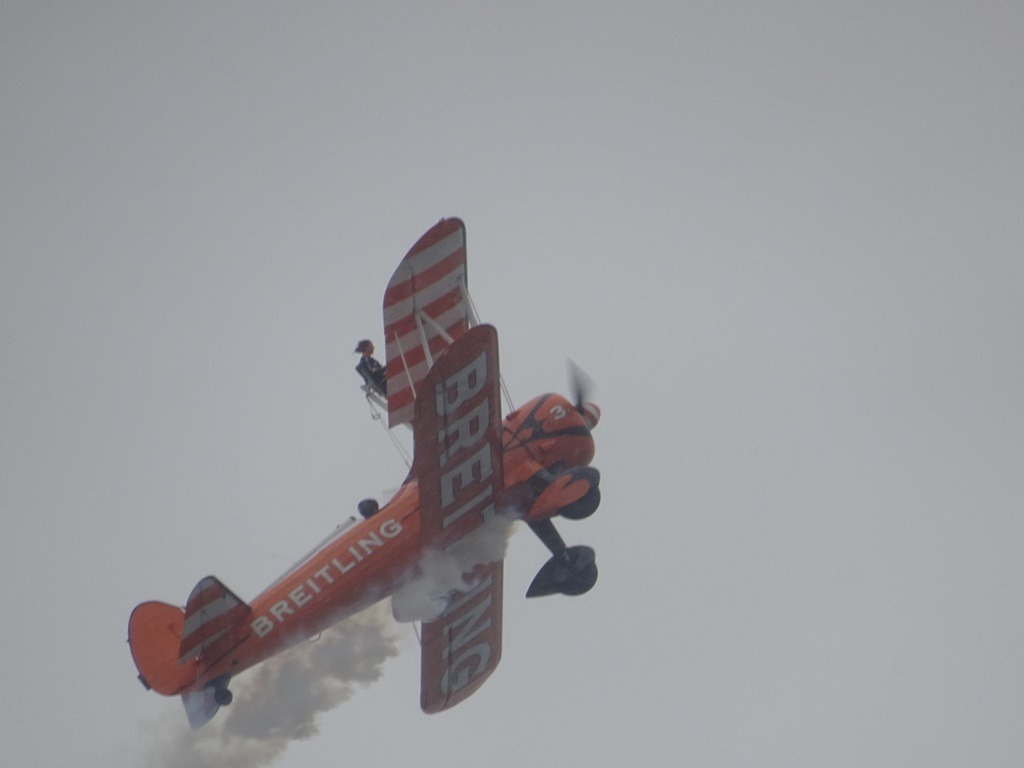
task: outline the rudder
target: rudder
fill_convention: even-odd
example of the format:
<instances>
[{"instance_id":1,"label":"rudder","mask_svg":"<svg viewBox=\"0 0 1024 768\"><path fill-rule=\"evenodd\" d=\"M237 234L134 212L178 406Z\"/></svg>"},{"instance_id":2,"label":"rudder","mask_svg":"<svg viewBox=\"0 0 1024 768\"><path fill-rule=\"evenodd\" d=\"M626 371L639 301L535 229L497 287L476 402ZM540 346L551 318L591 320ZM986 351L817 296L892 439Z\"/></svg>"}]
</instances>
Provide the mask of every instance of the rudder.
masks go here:
<instances>
[{"instance_id":1,"label":"rudder","mask_svg":"<svg viewBox=\"0 0 1024 768\"><path fill-rule=\"evenodd\" d=\"M198 582L187 600L179 641L178 657L182 664L200 655L210 663L239 643L247 633L246 623L253 610L215 577L207 576Z\"/></svg>"}]
</instances>

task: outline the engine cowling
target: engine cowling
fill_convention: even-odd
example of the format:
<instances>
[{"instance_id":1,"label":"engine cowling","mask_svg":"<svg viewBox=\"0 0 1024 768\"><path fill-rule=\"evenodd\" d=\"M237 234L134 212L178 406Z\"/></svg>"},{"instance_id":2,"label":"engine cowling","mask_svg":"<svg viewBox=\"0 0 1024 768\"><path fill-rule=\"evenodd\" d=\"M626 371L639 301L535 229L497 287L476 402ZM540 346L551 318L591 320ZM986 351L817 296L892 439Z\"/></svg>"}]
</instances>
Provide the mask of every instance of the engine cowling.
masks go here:
<instances>
[{"instance_id":1,"label":"engine cowling","mask_svg":"<svg viewBox=\"0 0 1024 768\"><path fill-rule=\"evenodd\" d=\"M506 481L514 483L527 480L533 472L516 477L516 469L525 470L529 467L578 466L587 465L594 459L595 447L587 419L600 415L595 405L584 414L565 398L556 394L548 394L535 398L504 418L503 447L506 463Z\"/></svg>"}]
</instances>

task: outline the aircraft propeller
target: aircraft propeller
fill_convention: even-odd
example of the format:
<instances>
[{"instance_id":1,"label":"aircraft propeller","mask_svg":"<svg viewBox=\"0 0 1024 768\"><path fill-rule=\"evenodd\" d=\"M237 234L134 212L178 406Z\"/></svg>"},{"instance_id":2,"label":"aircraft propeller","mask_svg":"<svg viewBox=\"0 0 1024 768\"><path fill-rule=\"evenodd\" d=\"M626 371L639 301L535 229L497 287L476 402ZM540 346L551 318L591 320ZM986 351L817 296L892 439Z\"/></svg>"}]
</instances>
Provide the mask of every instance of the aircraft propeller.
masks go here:
<instances>
[{"instance_id":1,"label":"aircraft propeller","mask_svg":"<svg viewBox=\"0 0 1024 768\"><path fill-rule=\"evenodd\" d=\"M587 423L588 427L592 429L597 423L600 417L600 409L589 400L589 396L594 387L593 380L573 361L569 358L568 362L570 387L571 395L574 406Z\"/></svg>"}]
</instances>

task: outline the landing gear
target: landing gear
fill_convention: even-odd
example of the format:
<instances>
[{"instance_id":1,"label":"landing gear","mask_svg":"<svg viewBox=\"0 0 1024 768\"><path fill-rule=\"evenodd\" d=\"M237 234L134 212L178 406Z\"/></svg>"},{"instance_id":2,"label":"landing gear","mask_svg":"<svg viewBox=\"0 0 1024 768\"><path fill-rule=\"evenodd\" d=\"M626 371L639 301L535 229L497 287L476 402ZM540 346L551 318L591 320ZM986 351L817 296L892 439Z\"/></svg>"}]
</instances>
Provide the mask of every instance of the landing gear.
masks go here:
<instances>
[{"instance_id":1,"label":"landing gear","mask_svg":"<svg viewBox=\"0 0 1024 768\"><path fill-rule=\"evenodd\" d=\"M530 481L530 485L535 495L530 504L526 519L531 522L559 515L572 520L581 520L593 514L600 504L601 496L599 488L600 476L598 470L590 466L577 466L565 469L556 466L550 469L538 471Z\"/></svg>"},{"instance_id":2,"label":"landing gear","mask_svg":"<svg viewBox=\"0 0 1024 768\"><path fill-rule=\"evenodd\" d=\"M233 693L225 687L226 688L219 688L214 690L214 701L220 706L226 706L232 703L233 699Z\"/></svg>"},{"instance_id":3,"label":"landing gear","mask_svg":"<svg viewBox=\"0 0 1024 768\"><path fill-rule=\"evenodd\" d=\"M581 520L587 518L595 512L600 504L601 499L600 488L596 485L592 485L585 495L578 500L560 508L559 514L564 517L571 520Z\"/></svg>"},{"instance_id":4,"label":"landing gear","mask_svg":"<svg viewBox=\"0 0 1024 768\"><path fill-rule=\"evenodd\" d=\"M233 694L227 687L230 680L230 675L223 675L212 680L207 684L206 688L212 688L214 702L219 706L226 706L232 703L233 699Z\"/></svg>"},{"instance_id":5,"label":"landing gear","mask_svg":"<svg viewBox=\"0 0 1024 768\"><path fill-rule=\"evenodd\" d=\"M581 546L567 547L550 520L529 522L529 526L551 552L552 556L536 575L526 594L527 598L558 594L576 596L588 592L596 582L598 574L594 551L591 547Z\"/></svg>"}]
</instances>

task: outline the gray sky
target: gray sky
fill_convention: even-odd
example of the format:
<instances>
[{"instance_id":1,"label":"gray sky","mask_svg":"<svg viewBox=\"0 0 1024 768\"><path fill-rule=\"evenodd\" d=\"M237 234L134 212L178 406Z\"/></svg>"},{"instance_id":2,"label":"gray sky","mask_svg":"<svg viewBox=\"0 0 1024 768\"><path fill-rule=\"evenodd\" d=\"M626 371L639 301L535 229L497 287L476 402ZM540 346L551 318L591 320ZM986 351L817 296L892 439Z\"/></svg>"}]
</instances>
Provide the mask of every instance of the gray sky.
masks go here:
<instances>
[{"instance_id":1,"label":"gray sky","mask_svg":"<svg viewBox=\"0 0 1024 768\"><path fill-rule=\"evenodd\" d=\"M180 702L142 690L124 640L130 608L148 598L182 603L197 580L211 572L248 600L369 496L397 487L406 468L360 398L351 350L358 337L380 337L382 291L398 259L438 217L457 215L467 221L470 286L482 318L498 327L504 376L516 402L565 386L565 357L572 357L596 379L603 418L596 434L604 504L591 519L561 526L567 541L595 546L602 575L593 592L577 599L521 598L547 553L526 531L513 536L506 571L504 660L487 685L458 709L432 718L418 712L418 655L410 628L395 627L401 652L383 665L383 679L318 719L320 734L291 745L273 765L552 765L579 758L595 765L1011 767L1024 755L1024 471L1024 6L1020 2L382 3L0 3L0 346L0 527L0 723L6 764L67 766L158 765L144 736L185 721Z\"/></svg>"}]
</instances>

